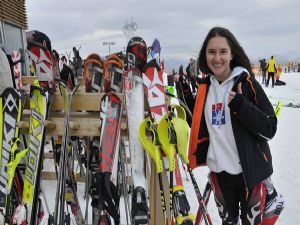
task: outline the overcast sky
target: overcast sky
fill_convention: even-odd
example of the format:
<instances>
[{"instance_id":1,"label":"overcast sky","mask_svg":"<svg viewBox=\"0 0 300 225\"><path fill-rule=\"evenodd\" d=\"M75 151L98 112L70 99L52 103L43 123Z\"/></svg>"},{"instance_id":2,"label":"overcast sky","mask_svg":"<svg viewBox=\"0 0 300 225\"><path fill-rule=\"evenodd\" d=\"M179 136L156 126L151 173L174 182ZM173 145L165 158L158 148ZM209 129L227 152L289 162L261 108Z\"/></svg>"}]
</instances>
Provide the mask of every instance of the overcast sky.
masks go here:
<instances>
[{"instance_id":1,"label":"overcast sky","mask_svg":"<svg viewBox=\"0 0 300 225\"><path fill-rule=\"evenodd\" d=\"M245 50L250 59L254 61L263 58L269 58L272 54L284 63L289 60L300 61L300 18L299 14L300 0L186 0L105 0L26 0L29 30L38 30L48 35L54 48L60 53L71 52L73 46L81 47L80 54L84 58L90 53L95 52L103 56L108 54L108 46L103 46L103 41L116 42L115 46L111 46L111 51L122 51L127 44L125 36L122 30L125 24L131 22L132 17L137 26L135 35L143 37L148 45L152 44L154 38L159 38L162 48L161 57L165 59L167 68L173 67L178 68L180 64L187 65L189 57L196 58L207 32L214 26L222 26L231 30Z\"/></svg>"}]
</instances>

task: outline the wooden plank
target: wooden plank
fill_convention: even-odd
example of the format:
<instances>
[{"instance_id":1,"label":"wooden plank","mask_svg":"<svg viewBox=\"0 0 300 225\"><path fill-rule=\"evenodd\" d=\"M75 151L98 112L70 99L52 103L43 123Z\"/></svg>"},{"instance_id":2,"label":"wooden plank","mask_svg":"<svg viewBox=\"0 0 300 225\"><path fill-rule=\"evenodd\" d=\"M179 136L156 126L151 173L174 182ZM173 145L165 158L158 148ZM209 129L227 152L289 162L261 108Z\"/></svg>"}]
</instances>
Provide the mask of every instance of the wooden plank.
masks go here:
<instances>
[{"instance_id":1,"label":"wooden plank","mask_svg":"<svg viewBox=\"0 0 300 225\"><path fill-rule=\"evenodd\" d=\"M22 77L21 75L22 85L24 86L28 85L32 85L34 84L34 80L37 79L37 76L27 76L23 75Z\"/></svg>"},{"instance_id":2,"label":"wooden plank","mask_svg":"<svg viewBox=\"0 0 300 225\"><path fill-rule=\"evenodd\" d=\"M42 171L41 179L44 180L57 180L56 175L56 173L51 171ZM84 183L85 181L85 177L82 177L78 175L76 176L75 177L75 178L77 182L81 182Z\"/></svg>"},{"instance_id":3,"label":"wooden plank","mask_svg":"<svg viewBox=\"0 0 300 225\"><path fill-rule=\"evenodd\" d=\"M36 77L38 76L30 76L22 75L21 80L22 78L22 85L24 86L28 85L32 85L34 84L34 80L39 78ZM79 78L78 76L78 81L80 85L80 86L84 86L85 85L84 80L84 79L81 75Z\"/></svg>"},{"instance_id":4,"label":"wooden plank","mask_svg":"<svg viewBox=\"0 0 300 225\"><path fill-rule=\"evenodd\" d=\"M90 111L99 111L100 109L100 102L104 94L105 93L83 93L77 92L72 98L71 107L71 111L79 111L83 110ZM63 98L60 94L56 93L51 106L51 110L62 110L63 108ZM121 100L123 99L123 95L121 94L117 94L117 95Z\"/></svg>"},{"instance_id":5,"label":"wooden plank","mask_svg":"<svg viewBox=\"0 0 300 225\"><path fill-rule=\"evenodd\" d=\"M100 102L102 98L105 93L94 93L76 92L74 96L72 98L71 107L71 111L99 111L100 109ZM59 92L56 92L53 97L53 100L51 106L51 111L62 111L64 107L63 106L64 102L63 98L60 94ZM29 109L29 98L28 98L25 105L25 109ZM123 94L115 94L122 100L123 100L124 96Z\"/></svg>"},{"instance_id":6,"label":"wooden plank","mask_svg":"<svg viewBox=\"0 0 300 225\"><path fill-rule=\"evenodd\" d=\"M51 171L42 171L41 179L44 180L57 180L56 175L56 173ZM75 178L77 182L81 182L84 183L85 181L85 177L81 177L78 173L77 177L75 174ZM132 184L132 177L130 176L126 176L125 178L127 181L127 183Z\"/></svg>"},{"instance_id":7,"label":"wooden plank","mask_svg":"<svg viewBox=\"0 0 300 225\"><path fill-rule=\"evenodd\" d=\"M71 121L72 121L79 124L79 129L75 129L69 128L69 135L72 136L100 136L100 132L99 127L97 127L100 123L100 119L98 118L91 118L87 119L77 118L72 118ZM65 127L64 122L64 118L57 118L53 117L48 119L50 120L48 121L54 122L56 125L55 129L47 129L46 134L48 136L53 136L57 135L58 136L62 136L64 133L64 129ZM28 133L28 129L27 128L25 129L21 129L21 133Z\"/></svg>"},{"instance_id":8,"label":"wooden plank","mask_svg":"<svg viewBox=\"0 0 300 225\"><path fill-rule=\"evenodd\" d=\"M100 136L100 124L99 112L71 112L70 117L70 122L77 126L69 127L69 136ZM55 124L55 129L47 128L46 135L49 136L62 136L64 133L65 124L64 126L64 117L63 112L51 112L49 116L49 121ZM121 135L127 135L127 125L125 120L123 117L121 125ZM22 121L25 121L29 123L30 110L24 110L23 115ZM20 133L28 134L28 127L20 129Z\"/></svg>"}]
</instances>

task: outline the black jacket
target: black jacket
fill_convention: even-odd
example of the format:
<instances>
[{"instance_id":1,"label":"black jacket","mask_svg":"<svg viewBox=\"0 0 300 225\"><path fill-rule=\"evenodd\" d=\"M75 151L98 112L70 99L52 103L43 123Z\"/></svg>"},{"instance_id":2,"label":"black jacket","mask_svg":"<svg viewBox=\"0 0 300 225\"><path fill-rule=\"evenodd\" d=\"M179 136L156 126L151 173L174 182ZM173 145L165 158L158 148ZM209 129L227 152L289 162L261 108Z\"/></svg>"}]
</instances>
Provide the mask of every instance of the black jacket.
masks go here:
<instances>
[{"instance_id":1,"label":"black jacket","mask_svg":"<svg viewBox=\"0 0 300 225\"><path fill-rule=\"evenodd\" d=\"M65 64L63 64L63 68L60 73L60 79L64 81L68 86L69 84L69 88L72 90L75 85L74 74L71 68Z\"/></svg>"},{"instance_id":2,"label":"black jacket","mask_svg":"<svg viewBox=\"0 0 300 225\"><path fill-rule=\"evenodd\" d=\"M231 112L231 118L233 131L242 168L246 185L249 190L251 187L269 177L273 173L272 158L269 146L267 141L271 139L275 134L277 129L277 119L272 106L259 83L255 79L245 72L235 78L235 83L232 90L237 92L237 86L240 81L242 84L242 94L237 94L229 105ZM204 116L204 107L210 83L209 76L199 82L203 88L198 88L197 98L196 99L197 105L193 104L189 106L194 109L191 133L189 156L191 167L194 168L200 166L206 165L206 160L209 143L209 135ZM193 135L196 136L193 141ZM200 115L198 119L195 118ZM199 121L197 127L197 121ZM193 143L195 143L193 148Z\"/></svg>"}]
</instances>

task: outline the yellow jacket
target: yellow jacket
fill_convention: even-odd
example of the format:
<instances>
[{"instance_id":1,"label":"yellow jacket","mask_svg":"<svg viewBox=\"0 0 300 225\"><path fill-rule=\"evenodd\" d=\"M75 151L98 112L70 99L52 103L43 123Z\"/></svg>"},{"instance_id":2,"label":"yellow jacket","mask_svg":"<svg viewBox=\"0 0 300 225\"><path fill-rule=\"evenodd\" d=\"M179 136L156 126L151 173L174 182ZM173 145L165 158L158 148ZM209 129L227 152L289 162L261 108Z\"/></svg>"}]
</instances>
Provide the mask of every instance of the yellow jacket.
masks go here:
<instances>
[{"instance_id":1,"label":"yellow jacket","mask_svg":"<svg viewBox=\"0 0 300 225\"><path fill-rule=\"evenodd\" d=\"M277 72L276 66L276 62L274 58L272 59L270 59L267 64L266 66L267 72Z\"/></svg>"}]
</instances>

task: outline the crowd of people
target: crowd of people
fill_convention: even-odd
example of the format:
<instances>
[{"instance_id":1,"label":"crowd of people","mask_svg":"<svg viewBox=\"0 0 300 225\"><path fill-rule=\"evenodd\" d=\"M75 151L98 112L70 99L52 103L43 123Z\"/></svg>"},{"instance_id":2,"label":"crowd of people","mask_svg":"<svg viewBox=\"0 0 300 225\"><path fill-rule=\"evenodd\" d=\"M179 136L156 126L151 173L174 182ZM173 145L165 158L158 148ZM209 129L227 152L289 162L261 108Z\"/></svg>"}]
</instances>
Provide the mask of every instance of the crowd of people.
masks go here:
<instances>
[{"instance_id":1,"label":"crowd of people","mask_svg":"<svg viewBox=\"0 0 300 225\"><path fill-rule=\"evenodd\" d=\"M297 64L296 62L289 62L285 68L285 73L296 72L300 72L300 63Z\"/></svg>"}]
</instances>

